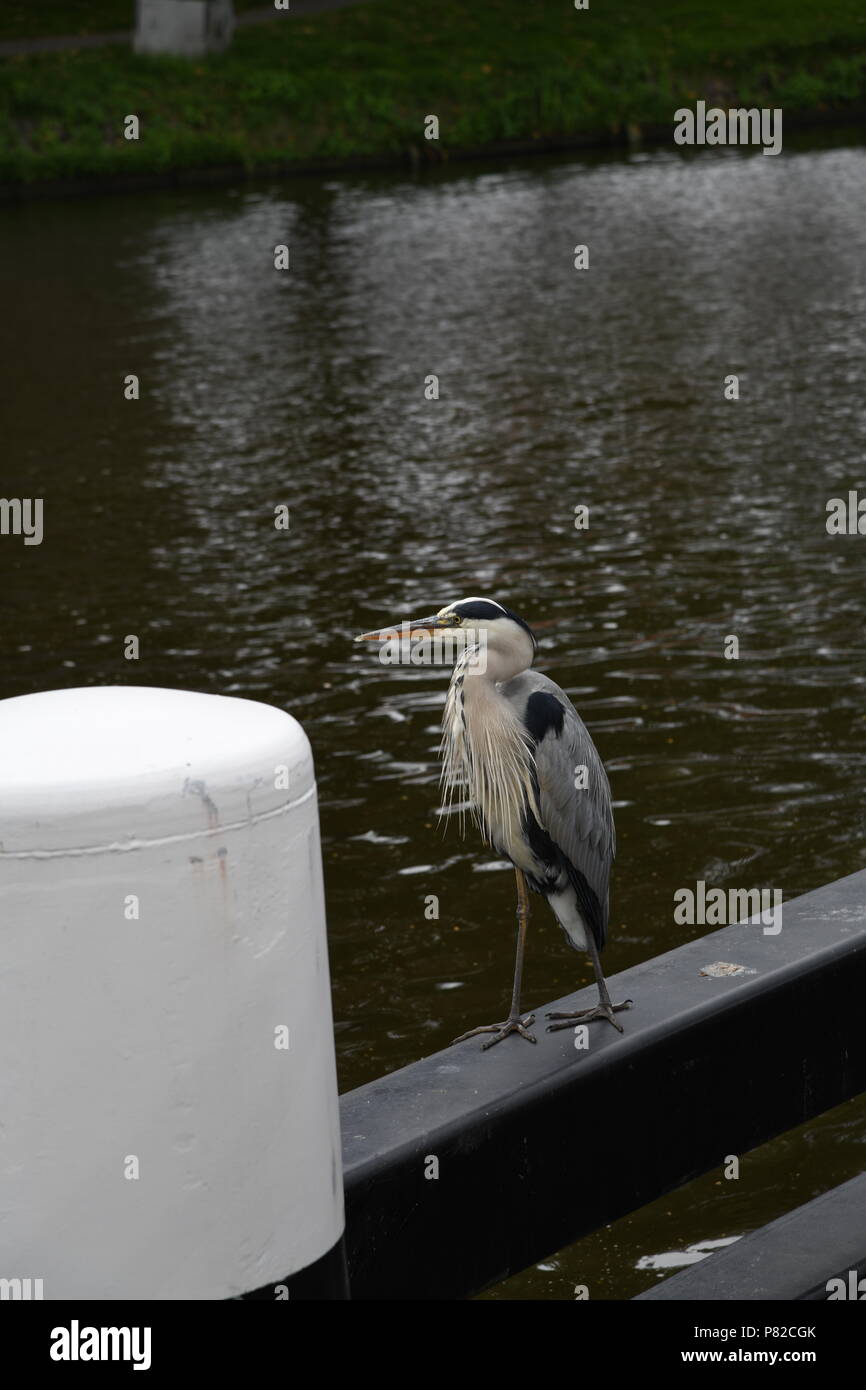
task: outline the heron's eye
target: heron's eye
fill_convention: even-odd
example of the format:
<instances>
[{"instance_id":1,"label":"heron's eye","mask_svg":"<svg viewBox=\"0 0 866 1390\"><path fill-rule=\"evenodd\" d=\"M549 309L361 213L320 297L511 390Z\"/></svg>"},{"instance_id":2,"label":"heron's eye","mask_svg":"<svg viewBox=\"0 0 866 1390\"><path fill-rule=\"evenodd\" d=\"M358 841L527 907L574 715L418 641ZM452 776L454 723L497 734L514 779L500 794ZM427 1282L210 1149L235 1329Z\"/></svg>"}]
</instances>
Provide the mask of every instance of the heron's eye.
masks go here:
<instances>
[{"instance_id":1,"label":"heron's eye","mask_svg":"<svg viewBox=\"0 0 866 1390\"><path fill-rule=\"evenodd\" d=\"M458 626L462 624L462 617L455 613L451 615L451 621L453 625Z\"/></svg>"}]
</instances>

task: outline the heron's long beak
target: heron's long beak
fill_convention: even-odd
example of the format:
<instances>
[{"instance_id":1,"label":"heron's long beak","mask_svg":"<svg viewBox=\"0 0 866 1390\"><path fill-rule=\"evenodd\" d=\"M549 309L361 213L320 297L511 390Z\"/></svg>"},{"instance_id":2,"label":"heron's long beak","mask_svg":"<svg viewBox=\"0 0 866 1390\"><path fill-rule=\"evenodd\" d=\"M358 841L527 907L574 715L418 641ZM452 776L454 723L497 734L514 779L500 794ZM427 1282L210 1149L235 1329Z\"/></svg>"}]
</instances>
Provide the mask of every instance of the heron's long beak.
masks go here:
<instances>
[{"instance_id":1,"label":"heron's long beak","mask_svg":"<svg viewBox=\"0 0 866 1390\"><path fill-rule=\"evenodd\" d=\"M430 632L447 626L444 620L437 615L420 619L405 620L401 623L396 623L390 626L362 634L355 637L354 641L382 641L392 639L410 639L423 638Z\"/></svg>"}]
</instances>

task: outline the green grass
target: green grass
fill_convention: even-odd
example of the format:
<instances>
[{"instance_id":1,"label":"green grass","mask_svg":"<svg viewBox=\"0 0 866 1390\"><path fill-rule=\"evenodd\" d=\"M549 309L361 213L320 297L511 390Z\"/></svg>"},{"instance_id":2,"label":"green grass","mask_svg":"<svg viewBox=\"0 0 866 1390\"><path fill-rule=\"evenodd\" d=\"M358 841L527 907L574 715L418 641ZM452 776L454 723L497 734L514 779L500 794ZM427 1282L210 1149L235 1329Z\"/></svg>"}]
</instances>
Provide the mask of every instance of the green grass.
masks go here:
<instances>
[{"instance_id":1,"label":"green grass","mask_svg":"<svg viewBox=\"0 0 866 1390\"><path fill-rule=\"evenodd\" d=\"M239 164L250 171L292 163L346 161L367 156L405 158L411 146L423 156L500 143L598 134L628 123L672 128L675 107L705 97L716 105L747 104L782 106L786 115L866 106L866 19L861 0L762 0L732 0L713 8L701 0L596 0L585 13L553 0L439 0L427 9L398 0L372 0L364 5L311 18L282 19L239 32L229 52L200 61L137 57L120 47L0 59L0 181L8 185L46 179L161 171ZM41 0L38 11L100 14L128 8L113 1L57 5ZM440 142L434 147L423 139L423 118L430 112L440 118ZM139 114L142 134L138 143L122 139L123 116ZM102 18L97 27L123 27L124 20Z\"/></svg>"}]
</instances>

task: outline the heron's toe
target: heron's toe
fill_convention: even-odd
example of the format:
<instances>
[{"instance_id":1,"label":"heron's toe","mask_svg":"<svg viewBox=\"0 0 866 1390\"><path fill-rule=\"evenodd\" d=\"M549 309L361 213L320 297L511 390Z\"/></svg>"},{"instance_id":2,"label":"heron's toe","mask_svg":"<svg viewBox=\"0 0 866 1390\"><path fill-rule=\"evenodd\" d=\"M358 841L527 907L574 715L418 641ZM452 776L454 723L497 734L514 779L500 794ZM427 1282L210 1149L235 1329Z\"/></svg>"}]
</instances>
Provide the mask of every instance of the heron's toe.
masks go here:
<instances>
[{"instance_id":1,"label":"heron's toe","mask_svg":"<svg viewBox=\"0 0 866 1390\"><path fill-rule=\"evenodd\" d=\"M617 1031L624 1034L624 1028L615 1017L615 1013L631 1007L633 1000L627 1000L623 1002L607 1006L600 1004L590 1009L572 1013L548 1012L545 1016L550 1020L557 1020L548 1024L547 1031L552 1032L574 1027L601 1017L612 1024Z\"/></svg>"},{"instance_id":2,"label":"heron's toe","mask_svg":"<svg viewBox=\"0 0 866 1390\"><path fill-rule=\"evenodd\" d=\"M531 1043L535 1044L538 1040L527 1030L535 1022L535 1016L531 1014L524 1018L516 1017L508 1019L502 1023L480 1026L467 1032L454 1040L454 1045L484 1033L489 1033L493 1035L482 1046L482 1050L487 1050L513 1033L517 1033Z\"/></svg>"}]
</instances>

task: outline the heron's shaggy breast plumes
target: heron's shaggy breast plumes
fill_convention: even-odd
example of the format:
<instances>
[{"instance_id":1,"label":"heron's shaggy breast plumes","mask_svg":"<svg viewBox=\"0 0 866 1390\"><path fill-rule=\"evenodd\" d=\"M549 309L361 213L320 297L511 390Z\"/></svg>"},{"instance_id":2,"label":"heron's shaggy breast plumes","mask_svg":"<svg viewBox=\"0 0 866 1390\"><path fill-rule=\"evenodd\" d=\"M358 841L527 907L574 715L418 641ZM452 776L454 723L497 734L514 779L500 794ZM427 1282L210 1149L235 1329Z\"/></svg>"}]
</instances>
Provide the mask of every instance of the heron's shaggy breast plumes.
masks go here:
<instances>
[{"instance_id":1,"label":"heron's shaggy breast plumes","mask_svg":"<svg viewBox=\"0 0 866 1390\"><path fill-rule=\"evenodd\" d=\"M500 852L505 853L519 866L528 857L522 821L527 808L541 821L536 799L534 758L514 709L491 682L466 670L478 648L467 648L457 661L448 690L443 717L441 782L446 815L450 810L456 790L460 789L484 838ZM461 832L465 831L465 806L460 813Z\"/></svg>"}]
</instances>

